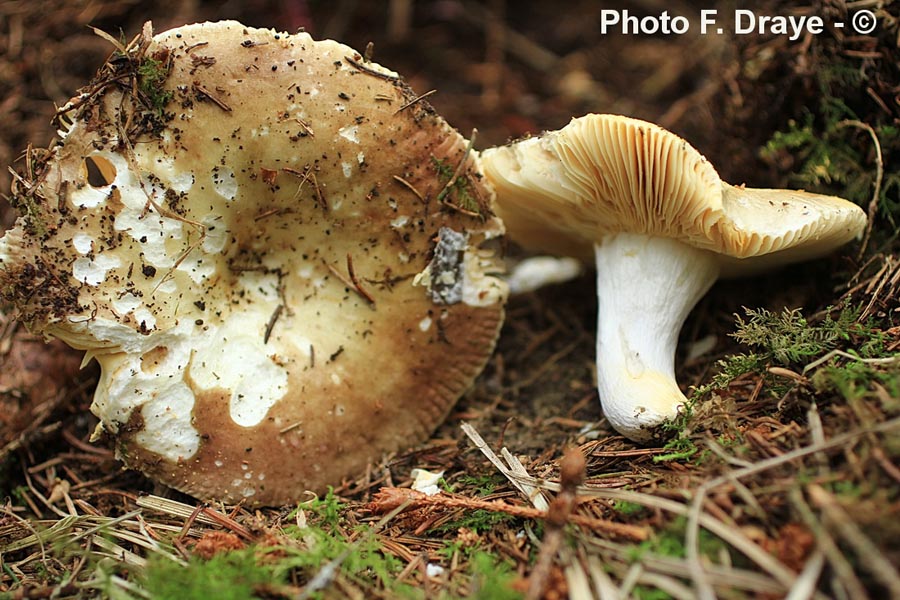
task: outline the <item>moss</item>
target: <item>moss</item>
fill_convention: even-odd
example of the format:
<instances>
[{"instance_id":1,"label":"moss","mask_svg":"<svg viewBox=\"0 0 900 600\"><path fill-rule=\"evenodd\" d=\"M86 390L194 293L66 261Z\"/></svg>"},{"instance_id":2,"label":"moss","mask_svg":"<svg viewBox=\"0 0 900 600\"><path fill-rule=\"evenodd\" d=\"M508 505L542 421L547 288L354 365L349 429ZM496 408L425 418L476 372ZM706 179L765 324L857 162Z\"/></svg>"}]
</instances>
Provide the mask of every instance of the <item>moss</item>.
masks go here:
<instances>
[{"instance_id":1,"label":"moss","mask_svg":"<svg viewBox=\"0 0 900 600\"><path fill-rule=\"evenodd\" d=\"M479 216L483 216L482 208L472 188L472 184L467 174L457 175L455 166L450 164L445 160L432 157L432 165L443 188L436 199L440 202L448 202L452 199L455 206L464 212Z\"/></svg>"},{"instance_id":2,"label":"moss","mask_svg":"<svg viewBox=\"0 0 900 600\"><path fill-rule=\"evenodd\" d=\"M174 93L170 90L166 90L164 86L170 71L170 65L168 61L146 56L141 59L136 68L138 88L149 108L159 117L163 117L165 113L165 107L172 100Z\"/></svg>"},{"instance_id":3,"label":"moss","mask_svg":"<svg viewBox=\"0 0 900 600\"><path fill-rule=\"evenodd\" d=\"M516 576L513 567L510 563L486 552L477 552L471 557L470 566L472 581L469 597L482 600L516 600L522 598L522 594L510 587Z\"/></svg>"},{"instance_id":4,"label":"moss","mask_svg":"<svg viewBox=\"0 0 900 600\"><path fill-rule=\"evenodd\" d=\"M141 576L142 587L156 600L205 600L212 598L219 600L242 600L261 597L263 587L284 583L284 572L279 572L265 561L260 561L256 551L251 549L218 554L207 561L194 557L185 566L163 557L151 557Z\"/></svg>"},{"instance_id":5,"label":"moss","mask_svg":"<svg viewBox=\"0 0 900 600\"><path fill-rule=\"evenodd\" d=\"M484 533L493 530L500 524L514 520L517 518L505 513L482 510L476 510L467 513L461 518L442 525L432 530L439 533L446 532L454 532L462 528L468 529L477 533Z\"/></svg>"}]
</instances>

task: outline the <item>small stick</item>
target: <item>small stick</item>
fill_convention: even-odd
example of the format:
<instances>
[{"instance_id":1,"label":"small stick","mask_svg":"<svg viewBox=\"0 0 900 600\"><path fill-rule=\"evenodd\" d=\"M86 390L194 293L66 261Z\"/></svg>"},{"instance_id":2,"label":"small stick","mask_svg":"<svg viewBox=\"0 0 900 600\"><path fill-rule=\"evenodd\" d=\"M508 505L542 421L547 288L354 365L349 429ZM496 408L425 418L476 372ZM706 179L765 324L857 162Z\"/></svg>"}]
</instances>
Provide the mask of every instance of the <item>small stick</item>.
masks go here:
<instances>
[{"instance_id":1,"label":"small stick","mask_svg":"<svg viewBox=\"0 0 900 600\"><path fill-rule=\"evenodd\" d=\"M421 492L407 488L383 487L375 495L369 506L376 514L390 510L403 503L409 503L409 508L436 507L444 507L453 509L480 510L499 512L526 519L548 519L548 512L526 506L519 506L496 500L482 500L464 497L449 496L442 494L428 496ZM650 535L646 528L572 513L568 521L576 525L618 537L638 541L645 541Z\"/></svg>"},{"instance_id":2,"label":"small stick","mask_svg":"<svg viewBox=\"0 0 900 600\"><path fill-rule=\"evenodd\" d=\"M320 204L324 212L326 212L330 209L326 199L323 194L320 187L315 174L313 173L311 176L313 184L315 188L317 200Z\"/></svg>"},{"instance_id":3,"label":"small stick","mask_svg":"<svg viewBox=\"0 0 900 600\"><path fill-rule=\"evenodd\" d=\"M254 221L259 221L274 215L278 215L282 212L282 208L274 208L263 212L254 217Z\"/></svg>"},{"instance_id":4,"label":"small stick","mask_svg":"<svg viewBox=\"0 0 900 600\"><path fill-rule=\"evenodd\" d=\"M871 126L858 120L844 120L837 124L838 128L850 127L854 127L864 131L872 138L875 150L876 166L876 179L874 183L873 195L868 207L868 220L866 230L860 248L858 255L857 260L861 260L867 248L870 238L879 202L884 172L884 168L881 144L877 134Z\"/></svg>"},{"instance_id":5,"label":"small stick","mask_svg":"<svg viewBox=\"0 0 900 600\"><path fill-rule=\"evenodd\" d=\"M529 579L529 587L525 596L526 600L538 600L543 596L552 568L554 560L563 542L565 526L570 519L577 502L577 489L585 479L585 458L577 448L570 448L564 455L560 463L560 479L561 491L551 503L547 512L545 533L538 557Z\"/></svg>"},{"instance_id":6,"label":"small stick","mask_svg":"<svg viewBox=\"0 0 900 600\"><path fill-rule=\"evenodd\" d=\"M410 101L401 106L394 114L397 114L421 101L432 95L438 91L435 88L416 97Z\"/></svg>"},{"instance_id":7,"label":"small stick","mask_svg":"<svg viewBox=\"0 0 900 600\"><path fill-rule=\"evenodd\" d=\"M375 300L369 293L359 286L358 280L352 268L352 259L348 253L347 258L348 273L350 273L350 277L345 276L332 265L325 262L325 264L329 271L336 277L349 289L354 291L372 306L375 304Z\"/></svg>"},{"instance_id":8,"label":"small stick","mask_svg":"<svg viewBox=\"0 0 900 600\"><path fill-rule=\"evenodd\" d=\"M284 308L284 304L279 304L275 309L269 319L266 326L263 339L265 345L269 340L271 334L277 320L281 314Z\"/></svg>"},{"instance_id":9,"label":"small stick","mask_svg":"<svg viewBox=\"0 0 900 600\"><path fill-rule=\"evenodd\" d=\"M440 201L441 206L443 206L449 209L471 217L482 217L479 213L465 209L446 201Z\"/></svg>"},{"instance_id":10,"label":"small stick","mask_svg":"<svg viewBox=\"0 0 900 600\"><path fill-rule=\"evenodd\" d=\"M383 73L362 64L350 57L345 55L344 60L355 68L367 74L389 81L397 81L399 77Z\"/></svg>"},{"instance_id":11,"label":"small stick","mask_svg":"<svg viewBox=\"0 0 900 600\"><path fill-rule=\"evenodd\" d=\"M231 112L232 108L222 100L218 98L208 89L196 82L193 83L193 88L197 93L211 101L223 110L227 112Z\"/></svg>"},{"instance_id":12,"label":"small stick","mask_svg":"<svg viewBox=\"0 0 900 600\"><path fill-rule=\"evenodd\" d=\"M416 195L418 199L424 203L427 201L422 194L409 182L401 177L394 175L393 179L408 189Z\"/></svg>"},{"instance_id":13,"label":"small stick","mask_svg":"<svg viewBox=\"0 0 900 600\"><path fill-rule=\"evenodd\" d=\"M316 137L309 123L298 117L293 118L306 132L310 137Z\"/></svg>"},{"instance_id":14,"label":"small stick","mask_svg":"<svg viewBox=\"0 0 900 600\"><path fill-rule=\"evenodd\" d=\"M302 425L302 421L298 421L296 422L291 424L279 430L279 434L285 434L297 428L301 425Z\"/></svg>"},{"instance_id":15,"label":"small stick","mask_svg":"<svg viewBox=\"0 0 900 600\"><path fill-rule=\"evenodd\" d=\"M351 255L348 253L346 258L348 274L352 283L360 295L364 297L371 305L375 305L375 301L371 294L362 287L355 273Z\"/></svg>"}]
</instances>

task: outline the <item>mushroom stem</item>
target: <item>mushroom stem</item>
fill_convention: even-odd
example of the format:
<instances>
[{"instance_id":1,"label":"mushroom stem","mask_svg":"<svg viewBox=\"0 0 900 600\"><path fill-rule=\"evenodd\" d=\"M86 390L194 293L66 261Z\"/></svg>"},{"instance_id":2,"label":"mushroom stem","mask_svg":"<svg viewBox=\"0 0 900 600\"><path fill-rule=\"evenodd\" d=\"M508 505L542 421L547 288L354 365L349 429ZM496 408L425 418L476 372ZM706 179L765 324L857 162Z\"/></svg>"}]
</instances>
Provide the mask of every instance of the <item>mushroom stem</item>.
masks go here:
<instances>
[{"instance_id":1,"label":"mushroom stem","mask_svg":"<svg viewBox=\"0 0 900 600\"><path fill-rule=\"evenodd\" d=\"M668 238L619 233L605 236L595 247L598 294L597 376L599 394L606 419L617 431L635 441L644 442L660 437L658 427L676 416L686 400L675 379L674 362L679 331L687 315L718 277L719 267L714 254Z\"/></svg>"}]
</instances>

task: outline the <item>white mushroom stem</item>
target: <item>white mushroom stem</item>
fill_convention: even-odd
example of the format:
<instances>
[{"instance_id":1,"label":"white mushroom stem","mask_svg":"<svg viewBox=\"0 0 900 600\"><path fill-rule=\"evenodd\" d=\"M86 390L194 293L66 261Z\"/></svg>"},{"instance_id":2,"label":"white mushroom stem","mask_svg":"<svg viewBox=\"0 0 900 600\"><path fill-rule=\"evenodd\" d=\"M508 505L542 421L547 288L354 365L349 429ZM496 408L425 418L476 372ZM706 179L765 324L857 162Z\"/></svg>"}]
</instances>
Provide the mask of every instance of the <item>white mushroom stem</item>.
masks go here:
<instances>
[{"instance_id":1,"label":"white mushroom stem","mask_svg":"<svg viewBox=\"0 0 900 600\"><path fill-rule=\"evenodd\" d=\"M689 312L717 279L719 267L716 255L709 251L698 249L672 239L621 233L606 236L595 247L598 295L597 377L599 395L606 418L617 431L634 441L648 441L654 438L658 426L675 417L686 400L675 379L674 362L679 331Z\"/></svg>"}]
</instances>

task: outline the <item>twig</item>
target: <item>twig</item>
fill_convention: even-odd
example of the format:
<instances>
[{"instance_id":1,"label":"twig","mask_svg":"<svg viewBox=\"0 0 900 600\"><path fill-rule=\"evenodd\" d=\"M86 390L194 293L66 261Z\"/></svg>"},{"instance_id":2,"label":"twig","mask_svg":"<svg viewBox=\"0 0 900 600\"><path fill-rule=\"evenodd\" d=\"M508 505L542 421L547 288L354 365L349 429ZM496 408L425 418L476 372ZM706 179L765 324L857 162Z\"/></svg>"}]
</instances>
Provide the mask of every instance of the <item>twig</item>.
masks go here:
<instances>
[{"instance_id":1,"label":"twig","mask_svg":"<svg viewBox=\"0 0 900 600\"><path fill-rule=\"evenodd\" d=\"M874 142L876 157L876 178L874 186L873 196L868 207L868 221L865 233L858 253L857 260L861 260L867 248L870 238L879 202L884 171L882 150L879 138L873 128L868 124L858 120L844 120L837 124L837 128L852 127L860 129L868 133Z\"/></svg>"},{"instance_id":2,"label":"twig","mask_svg":"<svg viewBox=\"0 0 900 600\"><path fill-rule=\"evenodd\" d=\"M362 288L356 275L353 266L351 255L348 253L346 258L347 262L348 276L346 276L329 263L325 263L325 265L331 273L337 277L340 282L344 284L346 288L355 292L362 298L373 308L375 304L375 300L368 291Z\"/></svg>"},{"instance_id":3,"label":"twig","mask_svg":"<svg viewBox=\"0 0 900 600\"><path fill-rule=\"evenodd\" d=\"M196 508L184 503L173 500L152 495L138 497L136 501L137 506L183 519L189 519ZM216 520L201 512L196 517L196 521L208 525L215 525L219 523Z\"/></svg>"},{"instance_id":4,"label":"twig","mask_svg":"<svg viewBox=\"0 0 900 600\"><path fill-rule=\"evenodd\" d=\"M314 138L315 136L313 129L312 130L311 125L304 120L298 117L294 117L294 119L306 132L309 136Z\"/></svg>"},{"instance_id":5,"label":"twig","mask_svg":"<svg viewBox=\"0 0 900 600\"><path fill-rule=\"evenodd\" d=\"M774 595L786 593L787 587L763 573L752 570L714 564L705 565L714 585L734 590L743 590ZM668 556L658 555L648 551L641 554L640 561L645 568L665 574L677 576L683 576L687 571L687 564L685 559ZM613 553L615 557L625 563L630 563L633 559L634 550L632 546L596 538L587 539L586 543L597 549Z\"/></svg>"},{"instance_id":6,"label":"twig","mask_svg":"<svg viewBox=\"0 0 900 600\"><path fill-rule=\"evenodd\" d=\"M435 88L418 96L401 106L394 114L397 114L436 93L437 91Z\"/></svg>"},{"instance_id":7,"label":"twig","mask_svg":"<svg viewBox=\"0 0 900 600\"><path fill-rule=\"evenodd\" d=\"M267 344L271 335L273 329L277 320L281 314L284 308L284 304L279 304L274 310L267 323L264 333L263 340L264 344Z\"/></svg>"},{"instance_id":8,"label":"twig","mask_svg":"<svg viewBox=\"0 0 900 600\"><path fill-rule=\"evenodd\" d=\"M513 505L500 500L484 500L440 494L429 496L421 492L407 488L383 487L375 495L370 505L370 509L376 512L392 509L402 503L408 503L408 508L416 508L436 506L451 508L460 508L468 510L484 510L494 512L500 512L523 519L546 519L548 513L531 507ZM571 514L569 520L574 524L595 531L601 531L607 534L636 541L644 541L650 536L647 528L575 514Z\"/></svg>"},{"instance_id":9,"label":"twig","mask_svg":"<svg viewBox=\"0 0 900 600\"><path fill-rule=\"evenodd\" d=\"M232 112L232 109L229 105L219 98L209 90L197 82L193 82L193 88L195 92L211 101L224 111L228 112Z\"/></svg>"},{"instance_id":10,"label":"twig","mask_svg":"<svg viewBox=\"0 0 900 600\"><path fill-rule=\"evenodd\" d=\"M406 180L399 176L394 175L393 178L396 181L401 184L415 194L420 201L424 203L427 201L422 194L410 183Z\"/></svg>"},{"instance_id":11,"label":"twig","mask_svg":"<svg viewBox=\"0 0 900 600\"><path fill-rule=\"evenodd\" d=\"M585 479L585 458L577 448L571 448L565 454L560 463L560 479L561 491L551 503L547 512L544 536L538 557L529 579L529 585L525 598L529 600L538 600L543 596L553 563L563 540L565 526L569 520L577 503L577 488Z\"/></svg>"},{"instance_id":12,"label":"twig","mask_svg":"<svg viewBox=\"0 0 900 600\"><path fill-rule=\"evenodd\" d=\"M387 74L371 68L360 63L349 56L345 56L344 60L353 67L367 74L389 81L398 81L398 76Z\"/></svg>"},{"instance_id":13,"label":"twig","mask_svg":"<svg viewBox=\"0 0 900 600\"><path fill-rule=\"evenodd\" d=\"M351 254L349 252L346 257L346 262L348 274L351 282L357 291L370 305L375 306L375 300L369 292L362 287L356 275L354 268Z\"/></svg>"},{"instance_id":14,"label":"twig","mask_svg":"<svg viewBox=\"0 0 900 600\"><path fill-rule=\"evenodd\" d=\"M323 211L327 214L329 209L329 205L327 200L322 192L315 173L312 173L311 177L315 189L317 202L319 203Z\"/></svg>"},{"instance_id":15,"label":"twig","mask_svg":"<svg viewBox=\"0 0 900 600\"><path fill-rule=\"evenodd\" d=\"M900 363L900 355L896 355L888 357L878 358L863 358L838 349L829 352L815 361L805 366L801 373L805 375L809 371L818 367L832 358L837 356L871 365L882 366L887 366Z\"/></svg>"}]
</instances>

